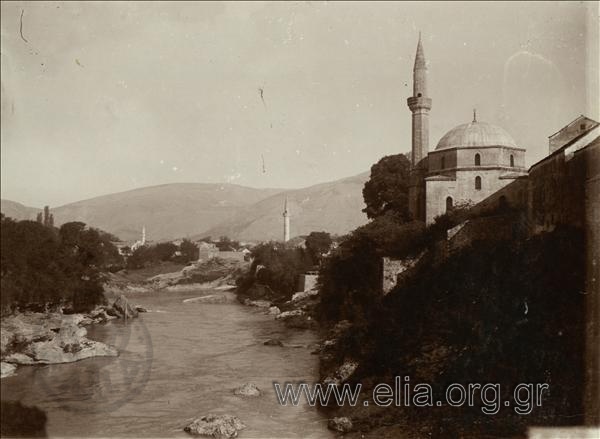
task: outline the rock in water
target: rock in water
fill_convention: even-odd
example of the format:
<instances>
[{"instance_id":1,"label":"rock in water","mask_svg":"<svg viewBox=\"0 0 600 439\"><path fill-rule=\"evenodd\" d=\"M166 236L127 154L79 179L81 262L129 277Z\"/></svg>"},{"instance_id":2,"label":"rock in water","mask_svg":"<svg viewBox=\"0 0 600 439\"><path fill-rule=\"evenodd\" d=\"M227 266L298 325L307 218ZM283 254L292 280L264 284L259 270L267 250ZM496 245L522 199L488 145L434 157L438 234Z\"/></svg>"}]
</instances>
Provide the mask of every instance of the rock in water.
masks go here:
<instances>
[{"instance_id":1,"label":"rock in water","mask_svg":"<svg viewBox=\"0 0 600 439\"><path fill-rule=\"evenodd\" d=\"M120 295L115 301L113 305L113 309L123 316L123 318L132 318L138 316L138 312L133 306L129 304L128 299L124 295Z\"/></svg>"},{"instance_id":2,"label":"rock in water","mask_svg":"<svg viewBox=\"0 0 600 439\"><path fill-rule=\"evenodd\" d=\"M16 371L16 366L2 361L1 363L0 361L0 377L3 378L14 375L15 369Z\"/></svg>"},{"instance_id":3,"label":"rock in water","mask_svg":"<svg viewBox=\"0 0 600 439\"><path fill-rule=\"evenodd\" d=\"M281 313L280 309L276 306L271 306L268 311L268 314L271 315L275 315L275 316L280 314Z\"/></svg>"},{"instance_id":4,"label":"rock in water","mask_svg":"<svg viewBox=\"0 0 600 439\"><path fill-rule=\"evenodd\" d=\"M234 390L234 394L239 396L252 397L257 397L261 395L261 393L257 386L251 383L247 383Z\"/></svg>"},{"instance_id":5,"label":"rock in water","mask_svg":"<svg viewBox=\"0 0 600 439\"><path fill-rule=\"evenodd\" d=\"M146 308L142 306L136 304L135 309L138 313L144 313L148 312Z\"/></svg>"},{"instance_id":6,"label":"rock in water","mask_svg":"<svg viewBox=\"0 0 600 439\"><path fill-rule=\"evenodd\" d=\"M335 431L346 433L351 431L353 427L352 423L350 419L346 417L336 417L329 420L328 424L328 428Z\"/></svg>"},{"instance_id":7,"label":"rock in water","mask_svg":"<svg viewBox=\"0 0 600 439\"><path fill-rule=\"evenodd\" d=\"M237 437L239 431L246 427L237 417L230 415L218 415L210 414L197 419L196 419L184 428L184 431L194 435L207 436L215 438L233 438Z\"/></svg>"},{"instance_id":8,"label":"rock in water","mask_svg":"<svg viewBox=\"0 0 600 439\"><path fill-rule=\"evenodd\" d=\"M283 345L283 344L280 340L276 339L270 339L266 341L263 344L267 346L278 346L282 347Z\"/></svg>"}]
</instances>

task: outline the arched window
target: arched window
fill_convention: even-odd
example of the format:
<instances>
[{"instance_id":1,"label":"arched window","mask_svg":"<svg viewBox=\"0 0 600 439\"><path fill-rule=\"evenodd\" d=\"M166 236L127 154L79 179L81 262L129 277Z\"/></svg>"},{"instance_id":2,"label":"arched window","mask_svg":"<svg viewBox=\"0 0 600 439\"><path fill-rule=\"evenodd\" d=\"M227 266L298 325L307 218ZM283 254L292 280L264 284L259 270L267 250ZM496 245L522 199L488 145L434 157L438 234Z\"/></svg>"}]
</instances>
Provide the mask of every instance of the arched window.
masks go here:
<instances>
[{"instance_id":1,"label":"arched window","mask_svg":"<svg viewBox=\"0 0 600 439\"><path fill-rule=\"evenodd\" d=\"M453 201L452 197L448 196L446 199L446 212L452 210L453 206Z\"/></svg>"},{"instance_id":2,"label":"arched window","mask_svg":"<svg viewBox=\"0 0 600 439\"><path fill-rule=\"evenodd\" d=\"M482 186L482 181L480 176L476 176L475 179L475 189L477 190L481 190Z\"/></svg>"},{"instance_id":3,"label":"arched window","mask_svg":"<svg viewBox=\"0 0 600 439\"><path fill-rule=\"evenodd\" d=\"M511 153L510 158L510 167L514 167L514 157Z\"/></svg>"},{"instance_id":4,"label":"arched window","mask_svg":"<svg viewBox=\"0 0 600 439\"><path fill-rule=\"evenodd\" d=\"M442 156L441 159L441 169L445 169L445 156Z\"/></svg>"},{"instance_id":5,"label":"arched window","mask_svg":"<svg viewBox=\"0 0 600 439\"><path fill-rule=\"evenodd\" d=\"M476 155L475 153L474 163L475 161L475 166L480 166L481 164L481 157L479 153L477 153Z\"/></svg>"}]
</instances>

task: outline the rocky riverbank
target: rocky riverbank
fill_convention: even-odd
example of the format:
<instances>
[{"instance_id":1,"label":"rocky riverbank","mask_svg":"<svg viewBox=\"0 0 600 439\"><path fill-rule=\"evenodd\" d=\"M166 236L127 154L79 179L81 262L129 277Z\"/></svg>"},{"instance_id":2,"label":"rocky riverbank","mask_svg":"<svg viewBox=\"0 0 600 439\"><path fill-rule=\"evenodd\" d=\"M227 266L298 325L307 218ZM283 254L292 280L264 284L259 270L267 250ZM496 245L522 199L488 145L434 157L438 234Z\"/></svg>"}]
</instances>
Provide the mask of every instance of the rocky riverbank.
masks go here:
<instances>
[{"instance_id":1,"label":"rocky riverbank","mask_svg":"<svg viewBox=\"0 0 600 439\"><path fill-rule=\"evenodd\" d=\"M111 274L109 279L105 286L105 293L109 296L116 296L122 294L151 292L155 291L174 292L220 289L235 289L235 282L238 274L245 269L248 263L235 260L228 260L216 258L205 261L196 261L174 271L156 274L156 270L150 275L144 276L144 270L123 270L117 273Z\"/></svg>"},{"instance_id":2,"label":"rocky riverbank","mask_svg":"<svg viewBox=\"0 0 600 439\"><path fill-rule=\"evenodd\" d=\"M61 309L54 312L43 313L27 312L3 317L0 324L1 333L0 338L0 348L1 374L2 378L13 375L19 365L51 364L66 363L77 361L96 356L118 356L118 351L114 347L103 343L88 339L85 326L96 323L104 323L112 319L137 317L139 312L144 312L144 308L132 306L125 297L121 295L110 305L97 307L87 314L65 314Z\"/></svg>"},{"instance_id":3,"label":"rocky riverbank","mask_svg":"<svg viewBox=\"0 0 600 439\"><path fill-rule=\"evenodd\" d=\"M245 305L264 309L266 313L273 315L275 319L282 321L288 328L305 329L318 329L318 325L316 319L316 309L319 302L318 292L316 289L302 292L297 292L288 300L280 299L268 286L260 285L254 285L245 295L238 294L238 301Z\"/></svg>"}]
</instances>

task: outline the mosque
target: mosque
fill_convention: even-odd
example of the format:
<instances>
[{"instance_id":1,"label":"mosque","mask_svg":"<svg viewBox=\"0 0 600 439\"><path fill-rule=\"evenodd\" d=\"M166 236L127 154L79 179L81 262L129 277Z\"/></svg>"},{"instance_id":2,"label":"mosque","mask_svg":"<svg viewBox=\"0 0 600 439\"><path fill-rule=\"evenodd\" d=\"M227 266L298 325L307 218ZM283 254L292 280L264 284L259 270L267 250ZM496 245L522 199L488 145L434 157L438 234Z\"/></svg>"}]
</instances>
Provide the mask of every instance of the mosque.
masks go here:
<instances>
[{"instance_id":1,"label":"mosque","mask_svg":"<svg viewBox=\"0 0 600 439\"><path fill-rule=\"evenodd\" d=\"M457 206L477 204L518 178L527 175L525 164L525 149L518 146L509 134L500 127L478 120L474 110L472 121L458 126L447 132L440 140L433 151L429 152L429 112L432 107L432 99L428 96L427 87L428 70L420 35L419 38L413 72L413 95L406 100L412 115L412 137L411 174L409 188L409 211L413 219L424 221L428 224L432 223L434 218Z\"/></svg>"}]
</instances>

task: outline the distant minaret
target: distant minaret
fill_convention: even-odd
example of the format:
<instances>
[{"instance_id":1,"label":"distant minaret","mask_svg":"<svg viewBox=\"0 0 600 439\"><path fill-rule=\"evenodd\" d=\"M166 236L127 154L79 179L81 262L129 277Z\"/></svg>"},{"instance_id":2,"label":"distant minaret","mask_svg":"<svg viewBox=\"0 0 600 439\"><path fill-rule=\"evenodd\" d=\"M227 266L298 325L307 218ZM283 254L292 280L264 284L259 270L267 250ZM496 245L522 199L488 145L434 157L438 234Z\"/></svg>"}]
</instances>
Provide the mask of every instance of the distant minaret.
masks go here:
<instances>
[{"instance_id":1,"label":"distant minaret","mask_svg":"<svg viewBox=\"0 0 600 439\"><path fill-rule=\"evenodd\" d=\"M413 167L418 167L421 160L427 157L429 142L429 112L432 106L432 100L427 95L427 67L421 40L420 32L413 71L413 96L407 99L408 106L412 113L412 163Z\"/></svg>"},{"instance_id":2,"label":"distant minaret","mask_svg":"<svg viewBox=\"0 0 600 439\"><path fill-rule=\"evenodd\" d=\"M285 200L283 216L284 220L284 242L285 242L289 241L290 237L290 217L288 209L288 201L286 196Z\"/></svg>"},{"instance_id":3,"label":"distant minaret","mask_svg":"<svg viewBox=\"0 0 600 439\"><path fill-rule=\"evenodd\" d=\"M141 244L142 246L145 245L146 241L146 231L145 224L142 229L142 235Z\"/></svg>"}]
</instances>

